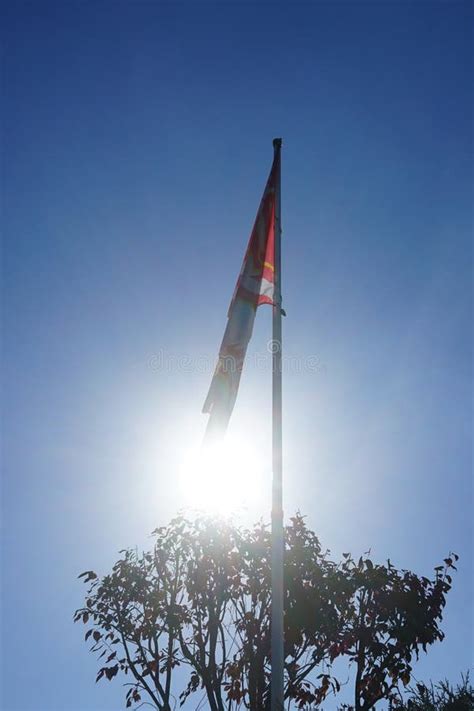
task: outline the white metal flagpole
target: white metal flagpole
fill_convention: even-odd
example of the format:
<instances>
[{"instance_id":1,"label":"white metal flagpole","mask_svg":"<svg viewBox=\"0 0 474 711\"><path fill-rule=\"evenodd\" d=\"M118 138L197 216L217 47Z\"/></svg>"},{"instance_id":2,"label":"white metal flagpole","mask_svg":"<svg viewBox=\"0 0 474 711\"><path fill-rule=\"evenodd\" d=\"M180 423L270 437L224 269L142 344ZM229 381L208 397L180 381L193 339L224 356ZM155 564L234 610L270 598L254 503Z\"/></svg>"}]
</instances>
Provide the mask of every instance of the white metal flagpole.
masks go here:
<instances>
[{"instance_id":1,"label":"white metal flagpole","mask_svg":"<svg viewBox=\"0 0 474 711\"><path fill-rule=\"evenodd\" d=\"M273 144L276 163L275 225L274 298L272 329L272 464L273 473L272 494L272 568L271 587L272 597L271 620L271 711L283 711L284 707L284 584L283 580L284 546L282 491L282 319L281 296L281 148L282 142L281 138L275 138Z\"/></svg>"}]
</instances>

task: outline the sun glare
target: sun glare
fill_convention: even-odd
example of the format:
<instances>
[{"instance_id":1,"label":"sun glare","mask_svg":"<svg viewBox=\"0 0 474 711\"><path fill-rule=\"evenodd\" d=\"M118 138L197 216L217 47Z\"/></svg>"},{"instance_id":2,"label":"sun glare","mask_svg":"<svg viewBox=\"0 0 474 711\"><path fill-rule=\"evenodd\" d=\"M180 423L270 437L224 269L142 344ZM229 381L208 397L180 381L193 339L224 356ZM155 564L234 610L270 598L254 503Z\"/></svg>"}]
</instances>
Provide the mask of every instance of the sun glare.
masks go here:
<instances>
[{"instance_id":1,"label":"sun glare","mask_svg":"<svg viewBox=\"0 0 474 711\"><path fill-rule=\"evenodd\" d=\"M229 439L223 443L201 448L187 455L182 468L181 484L189 507L209 513L227 516L259 505L262 499L262 489L263 469L261 457L242 443Z\"/></svg>"}]
</instances>

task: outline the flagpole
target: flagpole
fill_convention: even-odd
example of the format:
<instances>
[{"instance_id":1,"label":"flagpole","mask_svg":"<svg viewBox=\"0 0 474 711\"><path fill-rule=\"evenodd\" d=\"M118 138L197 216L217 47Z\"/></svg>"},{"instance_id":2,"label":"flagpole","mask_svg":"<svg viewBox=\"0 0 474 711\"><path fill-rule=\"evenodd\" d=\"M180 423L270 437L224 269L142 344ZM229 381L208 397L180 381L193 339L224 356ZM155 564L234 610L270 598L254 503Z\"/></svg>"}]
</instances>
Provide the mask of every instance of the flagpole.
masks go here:
<instances>
[{"instance_id":1,"label":"flagpole","mask_svg":"<svg viewBox=\"0 0 474 711\"><path fill-rule=\"evenodd\" d=\"M275 225L274 299L272 329L272 465L273 472L272 493L272 528L271 532L272 550L271 590L272 594L271 625L271 711L283 711L284 707L284 584L283 580L284 546L283 512L282 499L282 321L281 298L281 152L282 138L274 138L273 143L276 164Z\"/></svg>"}]
</instances>

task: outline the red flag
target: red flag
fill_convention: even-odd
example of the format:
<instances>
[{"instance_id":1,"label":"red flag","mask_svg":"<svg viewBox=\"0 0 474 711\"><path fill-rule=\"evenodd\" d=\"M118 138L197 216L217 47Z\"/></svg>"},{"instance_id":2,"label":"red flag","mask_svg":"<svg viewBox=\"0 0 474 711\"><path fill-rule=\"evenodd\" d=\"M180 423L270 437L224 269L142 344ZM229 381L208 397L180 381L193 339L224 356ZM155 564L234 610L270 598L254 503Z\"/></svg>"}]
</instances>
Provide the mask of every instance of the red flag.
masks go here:
<instances>
[{"instance_id":1,"label":"red flag","mask_svg":"<svg viewBox=\"0 0 474 711\"><path fill-rule=\"evenodd\" d=\"M261 304L273 305L274 291L275 261L275 200L279 153L275 157L265 188L228 312L228 321L219 353L219 358L207 397L202 412L210 414L206 436L224 433L227 426L235 403L247 347L252 334L257 307Z\"/></svg>"}]
</instances>

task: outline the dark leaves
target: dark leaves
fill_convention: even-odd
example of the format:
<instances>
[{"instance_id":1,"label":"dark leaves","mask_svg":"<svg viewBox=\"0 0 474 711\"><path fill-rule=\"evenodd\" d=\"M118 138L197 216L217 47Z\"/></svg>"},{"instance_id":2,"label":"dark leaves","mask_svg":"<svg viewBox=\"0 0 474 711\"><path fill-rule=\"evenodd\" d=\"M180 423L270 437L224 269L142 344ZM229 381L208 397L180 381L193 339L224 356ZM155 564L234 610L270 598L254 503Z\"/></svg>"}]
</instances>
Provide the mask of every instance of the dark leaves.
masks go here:
<instances>
[{"instance_id":1,"label":"dark leaves","mask_svg":"<svg viewBox=\"0 0 474 711\"><path fill-rule=\"evenodd\" d=\"M155 707L169 705L175 692L183 705L192 694L205 690L210 707L216 707L212 695L220 688L227 706L231 702L247 709L268 709L270 675L271 539L269 528L261 523L247 530L219 520L201 518L191 521L179 516L166 527L155 529L153 551L141 554L134 550L124 550L109 574L100 580L92 570L78 576L90 585L84 607L76 612L73 619L91 625L84 638L93 640L92 649L106 665L99 669L96 681L128 674L127 708L147 697ZM384 566L368 558L370 551L354 561L350 553L344 553L340 562L334 561L301 515L296 513L285 530L285 661L287 697L299 708L321 705L329 694L336 694L340 688L339 681L331 675L331 663L343 659L359 668L357 695L362 708L369 709L380 699L394 700L398 688L410 683L413 659L443 637L440 623L458 556L451 553L435 570L434 579L397 569L390 561ZM180 691L171 682L179 665L190 671Z\"/></svg>"}]
</instances>

